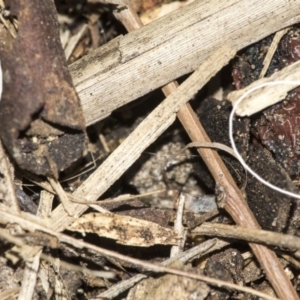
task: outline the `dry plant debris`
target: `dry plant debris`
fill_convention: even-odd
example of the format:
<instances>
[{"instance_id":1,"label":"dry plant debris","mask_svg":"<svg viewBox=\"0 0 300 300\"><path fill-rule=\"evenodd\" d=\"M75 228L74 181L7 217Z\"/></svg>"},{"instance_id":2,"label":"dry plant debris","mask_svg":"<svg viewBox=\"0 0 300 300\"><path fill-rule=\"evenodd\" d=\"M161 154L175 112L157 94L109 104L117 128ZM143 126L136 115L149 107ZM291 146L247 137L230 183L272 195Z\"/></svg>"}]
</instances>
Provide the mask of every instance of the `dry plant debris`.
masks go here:
<instances>
[{"instance_id":1,"label":"dry plant debris","mask_svg":"<svg viewBox=\"0 0 300 300\"><path fill-rule=\"evenodd\" d=\"M273 58L285 69L275 74L286 78L298 70L297 29L282 29L299 21L296 2L288 5L282 0L266 3L231 0L225 3L217 1L104 1L99 0L79 1L55 0L60 28L60 44L53 2L32 0L25 9L23 1L0 1L0 23L1 61L3 65L3 96L0 103L1 137L8 153L0 147L0 233L1 241L0 264L0 299L7 299L167 299L227 299L231 298L298 299L300 265L299 261L299 206L297 202L269 190L246 173L233 156L228 142L227 125L230 103L211 99L215 93L204 87L208 82L225 95L233 89L226 79L231 65L223 69L235 55L233 76L236 88L255 80L274 69ZM297 192L298 171L290 167L297 157L290 157L289 165L281 161L276 148L254 132L257 124L253 119L237 117L235 121L236 138L240 151L251 166L279 186ZM13 118L5 114L8 98L16 99L19 89L25 92L18 109L29 107ZM35 90L31 85L22 85L24 78L9 81L8 76L16 65L21 74L40 74L31 81L39 84ZM26 157L31 155L29 168L11 148L20 139ZM68 135L63 146L56 149L62 159L56 161L47 147ZM167 14L144 27L137 12L144 16L155 11L156 17ZM85 139L84 116L87 126L105 120L87 128L89 138L88 153L72 164L82 153ZM252 62L259 58L252 74L247 67L247 51L255 54ZM292 50L292 66L278 58L278 50L289 56L288 49ZM28 59L29 43L37 50L38 60ZM291 130L286 136L287 142L298 141L298 134ZM195 72L179 83L171 81L191 71ZM145 95L169 82L163 89L166 100L158 92ZM246 23L236 16L244 6ZM248 45L278 31L275 38L269 37L252 46ZM50 47L40 42L52 35ZM142 96L139 100L116 111L115 109ZM13 132L14 140L4 133L7 128ZM53 69L45 67L54 65L55 58L61 62ZM225 240L208 239L204 236L218 236ZM43 150L30 147L38 141ZM79 95L78 99L71 82L71 75ZM191 147L196 147L203 160L197 156ZM52 92L64 87L70 92ZM175 121L177 115L186 133ZM15 127L9 123L17 121L23 126ZM163 158L158 156L158 149L163 149ZM52 81L48 76L63 75ZM79 98L83 108L83 117L79 108ZM251 13L253 6L258 9L257 14ZM46 29L35 22L48 24ZM169 12L170 7L176 7L177 11ZM145 151L153 157L148 161ZM73 65L68 68L65 58ZM132 33L126 34L122 25ZM47 104L53 96L54 104ZM66 102L59 101L63 94ZM281 42L287 47L283 52ZM31 25L35 30L27 31Z\"/></svg>"},{"instance_id":2,"label":"dry plant debris","mask_svg":"<svg viewBox=\"0 0 300 300\"><path fill-rule=\"evenodd\" d=\"M87 233L94 233L102 237L110 238L115 240L120 244L143 247L148 247L157 244L176 244L178 241L178 236L174 230L162 227L154 223L126 216L116 215L106 215L98 213L90 213L84 215L74 222L68 228L69 230Z\"/></svg>"},{"instance_id":3,"label":"dry plant debris","mask_svg":"<svg viewBox=\"0 0 300 300\"><path fill-rule=\"evenodd\" d=\"M276 31L300 21L300 17L297 13L298 3L292 1L288 7L283 0L278 0L268 3L259 1L232 0L219 2L209 1L195 1L151 23L124 36L120 36L94 51L87 56L71 65L70 69L76 89L80 97L87 125L90 125L109 116L112 111L180 77L193 71L208 58L211 53L225 45L237 51L250 44ZM238 17L243 10L243 18ZM112 90L110 86L119 86ZM282 20L276 23L277 18Z\"/></svg>"},{"instance_id":4,"label":"dry plant debris","mask_svg":"<svg viewBox=\"0 0 300 300\"><path fill-rule=\"evenodd\" d=\"M59 172L64 170L82 155L85 143L85 124L78 96L75 91L60 42L54 2L33 0L29 1L22 1L12 2L8 7L11 19L18 19L17 34L14 38L8 31L2 30L0 49L4 84L0 105L0 129L2 141L10 154L22 169L26 169L36 174L58 176Z\"/></svg>"}]
</instances>

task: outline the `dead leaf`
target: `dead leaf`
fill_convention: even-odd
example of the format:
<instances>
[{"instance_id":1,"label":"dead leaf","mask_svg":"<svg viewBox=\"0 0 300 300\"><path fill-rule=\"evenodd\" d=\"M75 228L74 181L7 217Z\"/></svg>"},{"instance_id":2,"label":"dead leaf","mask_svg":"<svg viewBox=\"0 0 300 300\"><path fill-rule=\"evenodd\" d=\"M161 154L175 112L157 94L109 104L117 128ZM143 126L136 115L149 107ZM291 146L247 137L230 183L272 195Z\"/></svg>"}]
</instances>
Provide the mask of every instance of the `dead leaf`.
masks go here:
<instances>
[{"instance_id":1,"label":"dead leaf","mask_svg":"<svg viewBox=\"0 0 300 300\"><path fill-rule=\"evenodd\" d=\"M0 31L0 52L3 75L3 91L0 106L0 134L6 148L21 168L26 169L36 174L57 176L58 172L68 168L70 164L81 156L84 149L85 139L85 125L79 99L74 88L62 47L60 43L56 9L53 1L43 0L19 0L10 2L10 15L18 19L18 30L16 38L12 38L10 34L4 30Z\"/></svg>"},{"instance_id":2,"label":"dead leaf","mask_svg":"<svg viewBox=\"0 0 300 300\"><path fill-rule=\"evenodd\" d=\"M178 236L173 229L166 228L152 222L147 221L126 216L113 214L109 215L105 215L100 213L89 213L76 220L72 225L68 227L68 230L86 233L95 233L102 237L110 238L116 240L118 243L126 245L144 247L148 247L156 244L173 245L177 245Z\"/></svg>"}]
</instances>

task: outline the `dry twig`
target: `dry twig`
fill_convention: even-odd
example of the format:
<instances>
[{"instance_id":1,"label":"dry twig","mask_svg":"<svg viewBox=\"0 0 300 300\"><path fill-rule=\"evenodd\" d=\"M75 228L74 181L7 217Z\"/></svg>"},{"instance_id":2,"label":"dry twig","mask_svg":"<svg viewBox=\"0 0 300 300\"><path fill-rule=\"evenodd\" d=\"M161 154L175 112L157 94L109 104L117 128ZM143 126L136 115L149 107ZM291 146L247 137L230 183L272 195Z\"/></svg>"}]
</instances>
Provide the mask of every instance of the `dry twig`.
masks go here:
<instances>
[{"instance_id":1,"label":"dry twig","mask_svg":"<svg viewBox=\"0 0 300 300\"><path fill-rule=\"evenodd\" d=\"M241 227L222 224L217 224L203 223L202 225L196 228L192 232L193 234L197 234L210 236L214 236L226 238L230 238L244 240L250 242L279 247L286 248L292 251L300 250L300 238L295 236L268 231Z\"/></svg>"},{"instance_id":2,"label":"dry twig","mask_svg":"<svg viewBox=\"0 0 300 300\"><path fill-rule=\"evenodd\" d=\"M73 216L74 214L73 208L66 192L65 192L60 184L57 179L54 178L49 176L48 179L48 180L52 187L56 192L64 208L70 216Z\"/></svg>"},{"instance_id":3,"label":"dry twig","mask_svg":"<svg viewBox=\"0 0 300 300\"><path fill-rule=\"evenodd\" d=\"M289 28L286 28L277 32L276 33L274 37L266 55L263 62L263 67L259 76L259 78L263 78L265 75L269 67L274 54L275 54L278 45L282 37L288 32Z\"/></svg>"},{"instance_id":4,"label":"dry twig","mask_svg":"<svg viewBox=\"0 0 300 300\"><path fill-rule=\"evenodd\" d=\"M174 224L174 232L178 233L179 240L177 245L172 246L170 256L171 258L177 255L183 251L184 246L186 238L186 231L182 224L183 216L185 201L185 195L181 193L179 196L179 200L178 203L176 216Z\"/></svg>"},{"instance_id":5,"label":"dry twig","mask_svg":"<svg viewBox=\"0 0 300 300\"><path fill-rule=\"evenodd\" d=\"M105 249L82 241L58 232L39 224L39 220L26 213L21 213L21 215L16 215L6 210L0 209L0 224L15 223L20 224L25 230L32 231L39 231L47 233L55 237L60 241L81 249L82 248L86 248L106 257L110 257L116 259L139 266L148 271L152 271L158 273L164 272L180 276L184 276L190 278L203 281L215 286L237 290L255 295L267 299L274 300L278 300L278 299L252 289L247 287L245 287L200 275L187 272L159 265L152 264L152 263L129 257L110 250ZM13 237L9 240L14 241ZM4 233L0 231L1 235Z\"/></svg>"},{"instance_id":6,"label":"dry twig","mask_svg":"<svg viewBox=\"0 0 300 300\"><path fill-rule=\"evenodd\" d=\"M199 245L190 249L171 258L163 262L162 261L162 265L167 266L175 261L180 261L182 265L194 258L198 258L202 256L220 249L228 245L228 243L220 240L213 239L202 243ZM106 291L97 296L111 299L128 289L143 279L147 278L147 275L139 274L127 280L119 282L111 287Z\"/></svg>"},{"instance_id":7,"label":"dry twig","mask_svg":"<svg viewBox=\"0 0 300 300\"><path fill-rule=\"evenodd\" d=\"M221 198L220 205L223 206L239 226L253 228L260 228L252 213L247 205L243 195L236 185L233 179L217 152L210 149L199 148L198 151L214 178L217 188L217 192ZM250 244L252 249L264 270L278 296L284 299L298 299L297 294L274 252L265 247L255 244ZM197 141L211 143L211 142L200 122L190 105L187 103L180 108L177 114L178 117L192 141ZM117 14L117 18L122 21L127 30L135 29L142 24L138 17L131 9L122 9ZM177 82L172 82L162 89L165 95L172 95L178 87Z\"/></svg>"}]
</instances>

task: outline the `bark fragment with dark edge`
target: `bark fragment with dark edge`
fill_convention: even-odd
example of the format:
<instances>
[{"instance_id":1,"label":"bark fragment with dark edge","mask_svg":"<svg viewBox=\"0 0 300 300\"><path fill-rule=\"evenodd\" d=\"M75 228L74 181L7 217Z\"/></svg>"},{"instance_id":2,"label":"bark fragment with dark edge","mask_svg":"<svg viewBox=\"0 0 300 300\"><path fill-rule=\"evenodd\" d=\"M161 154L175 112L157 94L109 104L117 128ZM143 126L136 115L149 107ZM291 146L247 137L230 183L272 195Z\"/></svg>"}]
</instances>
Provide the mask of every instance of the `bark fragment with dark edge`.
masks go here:
<instances>
[{"instance_id":1,"label":"bark fragment with dark edge","mask_svg":"<svg viewBox=\"0 0 300 300\"><path fill-rule=\"evenodd\" d=\"M3 92L0 104L0 132L4 145L20 167L36 174L58 176L58 172L65 169L81 156L84 149L85 141L84 120L79 100L74 88L60 41L56 10L53 1L43 0L10 0L10 14L18 19L18 33L15 40L6 32L1 31L0 42L0 53L3 75Z\"/></svg>"}]
</instances>

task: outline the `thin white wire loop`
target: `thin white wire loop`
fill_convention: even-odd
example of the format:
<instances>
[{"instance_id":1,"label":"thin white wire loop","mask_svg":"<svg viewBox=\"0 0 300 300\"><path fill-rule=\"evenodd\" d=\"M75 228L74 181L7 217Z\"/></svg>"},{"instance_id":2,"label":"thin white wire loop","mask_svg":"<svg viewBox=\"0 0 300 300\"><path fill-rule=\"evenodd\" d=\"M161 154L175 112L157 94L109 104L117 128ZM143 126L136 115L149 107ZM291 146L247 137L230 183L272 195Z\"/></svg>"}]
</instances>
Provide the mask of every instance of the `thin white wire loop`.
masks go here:
<instances>
[{"instance_id":1,"label":"thin white wire loop","mask_svg":"<svg viewBox=\"0 0 300 300\"><path fill-rule=\"evenodd\" d=\"M272 189L288 196L294 197L295 198L300 199L300 195L282 189L268 182L261 177L250 168L243 159L242 157L237 150L233 136L233 118L236 110L238 106L250 93L254 92L254 91L267 86L284 85L300 85L300 81L290 81L278 80L280 81L267 82L252 88L246 92L240 97L239 97L237 101L234 105L229 118L229 136L232 148L237 158L244 168L252 175L262 183Z\"/></svg>"}]
</instances>

